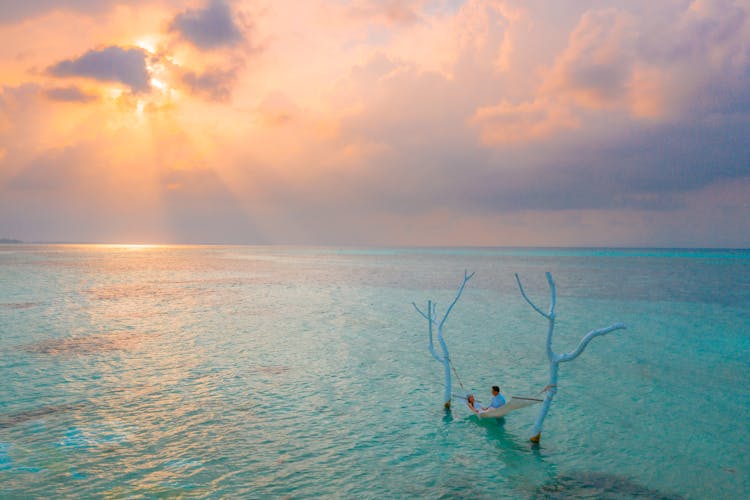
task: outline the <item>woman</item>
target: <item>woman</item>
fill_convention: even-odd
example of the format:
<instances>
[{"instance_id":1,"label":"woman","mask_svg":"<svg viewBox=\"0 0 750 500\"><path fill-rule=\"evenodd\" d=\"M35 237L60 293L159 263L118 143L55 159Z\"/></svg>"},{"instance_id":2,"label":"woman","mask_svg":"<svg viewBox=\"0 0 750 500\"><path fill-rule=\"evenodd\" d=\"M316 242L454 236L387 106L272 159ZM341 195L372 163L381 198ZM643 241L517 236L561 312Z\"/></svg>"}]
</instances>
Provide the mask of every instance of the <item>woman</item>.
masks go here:
<instances>
[{"instance_id":1,"label":"woman","mask_svg":"<svg viewBox=\"0 0 750 500\"><path fill-rule=\"evenodd\" d=\"M482 406L477 402L476 402L473 394L469 394L467 397L467 405L471 411L472 411L476 414L477 414L482 410Z\"/></svg>"}]
</instances>

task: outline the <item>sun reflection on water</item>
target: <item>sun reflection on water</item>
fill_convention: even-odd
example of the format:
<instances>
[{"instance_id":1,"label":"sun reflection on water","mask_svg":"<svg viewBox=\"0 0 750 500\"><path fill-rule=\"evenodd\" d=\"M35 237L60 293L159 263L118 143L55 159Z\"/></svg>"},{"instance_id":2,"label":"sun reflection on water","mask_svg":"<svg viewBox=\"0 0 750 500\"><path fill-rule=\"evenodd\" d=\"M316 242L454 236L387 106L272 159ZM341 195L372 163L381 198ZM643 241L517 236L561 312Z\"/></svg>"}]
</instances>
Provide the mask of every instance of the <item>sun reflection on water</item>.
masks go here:
<instances>
[{"instance_id":1,"label":"sun reflection on water","mask_svg":"<svg viewBox=\"0 0 750 500\"><path fill-rule=\"evenodd\" d=\"M157 244L151 244L129 243L124 243L120 244L108 244L102 245L103 248L110 249L116 249L131 250L135 251L142 250L162 248L164 246Z\"/></svg>"}]
</instances>

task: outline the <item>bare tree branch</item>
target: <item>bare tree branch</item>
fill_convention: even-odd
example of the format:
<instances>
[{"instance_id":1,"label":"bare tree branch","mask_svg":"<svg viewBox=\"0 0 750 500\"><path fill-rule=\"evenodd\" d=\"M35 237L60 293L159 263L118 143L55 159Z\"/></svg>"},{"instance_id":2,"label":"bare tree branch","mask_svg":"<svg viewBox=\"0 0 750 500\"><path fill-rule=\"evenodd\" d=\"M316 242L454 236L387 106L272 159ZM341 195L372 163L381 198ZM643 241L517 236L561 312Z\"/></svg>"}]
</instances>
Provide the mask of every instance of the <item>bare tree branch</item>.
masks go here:
<instances>
[{"instance_id":1,"label":"bare tree branch","mask_svg":"<svg viewBox=\"0 0 750 500\"><path fill-rule=\"evenodd\" d=\"M579 356L593 338L610 333L617 330L626 329L627 327L622 323L617 323L604 328L591 331L584 336L575 350L561 355L557 355L558 362L567 362L572 360Z\"/></svg>"},{"instance_id":2,"label":"bare tree branch","mask_svg":"<svg viewBox=\"0 0 750 500\"><path fill-rule=\"evenodd\" d=\"M473 277L475 273L473 272L469 275L465 269L463 281L454 299L447 309L439 325L441 330L446 321L452 309L459 299L464 289L467 282Z\"/></svg>"},{"instance_id":3,"label":"bare tree branch","mask_svg":"<svg viewBox=\"0 0 750 500\"><path fill-rule=\"evenodd\" d=\"M443 347L443 351L444 355L442 357L436 353L434 348L433 335L433 326L435 323L434 319L435 308L435 304L428 300L428 306L429 316L428 321L429 343L429 348L430 352L434 358L438 361L442 363L446 363L448 359L447 354L447 350L444 346L444 342L441 342L441 347ZM439 333L438 337L439 341L443 338L441 337L439 329Z\"/></svg>"},{"instance_id":4,"label":"bare tree branch","mask_svg":"<svg viewBox=\"0 0 750 500\"><path fill-rule=\"evenodd\" d=\"M514 275L518 285L521 293L523 297L530 306L537 312L544 317L550 319L549 315L545 313L530 300L525 291L522 285L519 277L516 272Z\"/></svg>"},{"instance_id":5,"label":"bare tree branch","mask_svg":"<svg viewBox=\"0 0 750 500\"><path fill-rule=\"evenodd\" d=\"M412 304L417 312L424 318L431 322L432 324L433 320L429 317L423 312L422 312L416 304L415 302L412 302Z\"/></svg>"},{"instance_id":6,"label":"bare tree branch","mask_svg":"<svg viewBox=\"0 0 750 500\"><path fill-rule=\"evenodd\" d=\"M547 316L549 318L555 318L556 296L556 291L555 284L553 280L550 272L546 272L545 274L548 284L550 288L551 297L549 313Z\"/></svg>"}]
</instances>

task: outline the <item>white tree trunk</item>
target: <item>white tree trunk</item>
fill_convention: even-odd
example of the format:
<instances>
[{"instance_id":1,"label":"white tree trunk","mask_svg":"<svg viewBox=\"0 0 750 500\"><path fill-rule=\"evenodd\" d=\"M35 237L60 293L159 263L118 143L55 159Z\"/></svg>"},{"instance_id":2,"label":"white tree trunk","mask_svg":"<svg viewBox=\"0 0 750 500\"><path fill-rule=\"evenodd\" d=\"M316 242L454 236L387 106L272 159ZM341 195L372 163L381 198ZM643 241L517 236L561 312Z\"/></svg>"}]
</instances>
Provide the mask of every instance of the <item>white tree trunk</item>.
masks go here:
<instances>
[{"instance_id":1,"label":"white tree trunk","mask_svg":"<svg viewBox=\"0 0 750 500\"><path fill-rule=\"evenodd\" d=\"M626 329L626 325L617 323L601 329L591 331L583 337L576 349L568 353L558 354L552 350L552 338L555 322L556 289L551 275L548 271L546 276L550 289L551 297L549 313L545 313L527 297L517 273L515 277L521 294L534 310L548 320L548 329L546 343L546 350L550 365L550 372L549 383L545 389L546 393L544 401L535 421L532 435L530 439L533 443L538 443L540 439L543 423L557 390L559 363L571 361L578 357L594 337L607 334L616 330Z\"/></svg>"},{"instance_id":2,"label":"white tree trunk","mask_svg":"<svg viewBox=\"0 0 750 500\"><path fill-rule=\"evenodd\" d=\"M464 279L454 299L447 309L439 323L436 318L435 305L430 299L428 301L426 314L418 308L416 304L412 303L417 312L425 318L428 322L428 327L429 341L428 346L430 352L435 359L443 364L445 377L444 408L449 409L451 404L452 389L451 368L450 358L447 346L443 334L444 326L449 315L455 305L459 299L467 282L473 277L474 273L468 274L465 270ZM435 351L433 339L433 327L437 328L437 332L438 342L442 351L442 356Z\"/></svg>"}]
</instances>

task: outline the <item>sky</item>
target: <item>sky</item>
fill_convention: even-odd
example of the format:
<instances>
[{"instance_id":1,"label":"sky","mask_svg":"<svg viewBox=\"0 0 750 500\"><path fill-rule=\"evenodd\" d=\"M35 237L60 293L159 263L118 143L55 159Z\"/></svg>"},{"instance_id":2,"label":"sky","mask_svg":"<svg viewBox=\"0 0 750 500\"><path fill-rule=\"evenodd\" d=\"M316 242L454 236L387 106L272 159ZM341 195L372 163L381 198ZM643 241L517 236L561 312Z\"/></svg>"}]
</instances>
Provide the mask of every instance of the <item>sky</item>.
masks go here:
<instances>
[{"instance_id":1,"label":"sky","mask_svg":"<svg viewBox=\"0 0 750 500\"><path fill-rule=\"evenodd\" d=\"M0 237L34 241L133 243L299 244L306 245L750 247L750 1L746 0L465 0L132 0L0 0Z\"/></svg>"}]
</instances>

